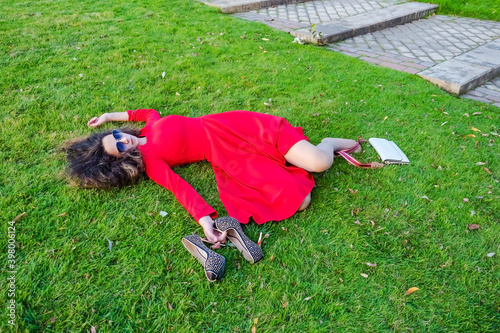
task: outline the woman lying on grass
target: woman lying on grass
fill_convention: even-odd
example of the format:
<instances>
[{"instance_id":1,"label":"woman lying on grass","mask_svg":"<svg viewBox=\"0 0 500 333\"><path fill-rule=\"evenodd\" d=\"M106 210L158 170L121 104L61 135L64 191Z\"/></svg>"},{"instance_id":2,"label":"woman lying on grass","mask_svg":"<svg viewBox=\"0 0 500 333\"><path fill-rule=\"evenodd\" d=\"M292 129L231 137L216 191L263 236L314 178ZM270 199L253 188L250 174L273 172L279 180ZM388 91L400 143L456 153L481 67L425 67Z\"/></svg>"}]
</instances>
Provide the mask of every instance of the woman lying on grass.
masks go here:
<instances>
[{"instance_id":1,"label":"woman lying on grass","mask_svg":"<svg viewBox=\"0 0 500 333\"><path fill-rule=\"evenodd\" d=\"M140 130L128 128L93 134L86 139L69 143L67 149L70 175L78 180L81 186L87 188L119 187L132 183L145 173L150 179L171 191L177 199L203 228L207 240L219 246L227 236L242 251L247 259L254 262L261 259L253 257L254 243L242 244L250 240L244 236L240 226L226 226L230 223L225 217L213 226L218 213L186 182L170 169L176 166L206 160L210 162L214 171L220 198L230 216L241 223L247 223L251 217L258 225L270 221L281 221L308 207L314 182L311 172L323 172L332 166L335 150L358 149L358 144L355 140L326 138L316 146L308 142L300 127L292 127L284 118L247 111L231 111L194 118L172 115L163 118L153 109L140 109L134 111L106 113L87 122L89 127L97 127L109 121L146 121L146 126ZM236 236L241 233L243 239L236 238L233 229L237 229Z\"/></svg>"}]
</instances>

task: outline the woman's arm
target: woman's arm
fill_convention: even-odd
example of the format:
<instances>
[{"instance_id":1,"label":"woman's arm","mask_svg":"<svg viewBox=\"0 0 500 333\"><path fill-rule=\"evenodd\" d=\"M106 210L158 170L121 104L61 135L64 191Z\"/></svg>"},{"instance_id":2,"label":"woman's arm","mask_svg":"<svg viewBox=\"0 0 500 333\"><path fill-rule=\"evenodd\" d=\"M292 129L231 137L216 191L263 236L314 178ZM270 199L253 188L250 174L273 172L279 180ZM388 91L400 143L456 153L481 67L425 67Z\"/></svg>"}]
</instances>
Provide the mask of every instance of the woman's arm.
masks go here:
<instances>
[{"instance_id":1,"label":"woman's arm","mask_svg":"<svg viewBox=\"0 0 500 333\"><path fill-rule=\"evenodd\" d=\"M140 122L145 121L146 125L153 122L157 121L161 118L159 114L156 110L152 109L139 109L135 110L130 110L123 112L105 113L99 117L94 117L88 121L88 127L97 127L109 121L129 121Z\"/></svg>"},{"instance_id":2,"label":"woman's arm","mask_svg":"<svg viewBox=\"0 0 500 333\"><path fill-rule=\"evenodd\" d=\"M99 117L94 117L90 120L88 122L88 127L97 127L109 121L127 121L129 120L129 116L127 112L116 112L114 113L105 113Z\"/></svg>"},{"instance_id":3,"label":"woman's arm","mask_svg":"<svg viewBox=\"0 0 500 333\"><path fill-rule=\"evenodd\" d=\"M146 157L144 161L146 169L146 173L151 180L171 191L179 202L202 227L208 240L213 243L222 242L226 239L226 234L222 234L214 230L214 223L213 218L216 218L218 214L200 195L196 190L178 175L174 173L165 161L155 157Z\"/></svg>"}]
</instances>

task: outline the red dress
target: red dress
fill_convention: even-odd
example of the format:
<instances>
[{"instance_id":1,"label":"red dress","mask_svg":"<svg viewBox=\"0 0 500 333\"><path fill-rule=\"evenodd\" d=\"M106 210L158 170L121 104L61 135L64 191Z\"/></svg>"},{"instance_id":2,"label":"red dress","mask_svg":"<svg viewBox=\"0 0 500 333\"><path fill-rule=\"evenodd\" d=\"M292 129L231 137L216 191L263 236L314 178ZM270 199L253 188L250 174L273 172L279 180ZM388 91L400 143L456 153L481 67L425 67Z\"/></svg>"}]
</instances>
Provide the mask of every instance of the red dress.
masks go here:
<instances>
[{"instance_id":1,"label":"red dress","mask_svg":"<svg viewBox=\"0 0 500 333\"><path fill-rule=\"evenodd\" d=\"M241 223L248 223L250 217L258 224L286 219L294 214L314 186L314 180L309 172L287 163L283 156L298 141L306 139L301 128L294 128L282 117L246 111L232 111L193 118L175 115L167 116L163 118L153 109L128 110L129 121L147 121L140 135L147 137L147 144L138 147L142 153L147 175L152 180L171 191L197 222L203 216L209 215L213 218L217 217L217 212L185 181L170 169L176 166L206 160L210 162L214 171L220 198L229 215L235 218Z\"/></svg>"}]
</instances>

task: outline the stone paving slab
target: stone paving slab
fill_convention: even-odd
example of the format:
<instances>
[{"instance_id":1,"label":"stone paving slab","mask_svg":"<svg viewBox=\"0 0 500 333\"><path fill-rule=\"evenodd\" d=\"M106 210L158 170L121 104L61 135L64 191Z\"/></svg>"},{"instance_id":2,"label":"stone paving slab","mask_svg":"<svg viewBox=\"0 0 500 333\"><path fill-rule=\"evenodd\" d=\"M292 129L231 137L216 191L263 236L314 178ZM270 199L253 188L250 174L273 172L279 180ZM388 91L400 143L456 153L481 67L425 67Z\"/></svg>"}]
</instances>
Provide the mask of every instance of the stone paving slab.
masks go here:
<instances>
[{"instance_id":1,"label":"stone paving slab","mask_svg":"<svg viewBox=\"0 0 500 333\"><path fill-rule=\"evenodd\" d=\"M364 34L369 33L410 22L426 16L438 8L437 5L414 2L396 5L381 9L370 11L366 13L353 16L340 20L336 20L326 23L313 25L308 29L302 29L290 32L294 36L300 38L310 43L322 45L328 43L332 43Z\"/></svg>"},{"instance_id":2,"label":"stone paving slab","mask_svg":"<svg viewBox=\"0 0 500 333\"><path fill-rule=\"evenodd\" d=\"M444 90L456 95L460 95L494 78L500 74L500 39L488 43L430 68L418 73L419 76L435 84Z\"/></svg>"},{"instance_id":3,"label":"stone paving slab","mask_svg":"<svg viewBox=\"0 0 500 333\"><path fill-rule=\"evenodd\" d=\"M456 59L452 59L418 73L419 76L432 83L438 86L442 89L456 95L460 95L491 79L491 68L479 65L477 65Z\"/></svg>"},{"instance_id":4,"label":"stone paving slab","mask_svg":"<svg viewBox=\"0 0 500 333\"><path fill-rule=\"evenodd\" d=\"M304 26L310 26L314 24L320 24L342 19L356 15L402 3L407 0L322 0L290 5L274 6L253 11L250 13L261 15L267 20L277 19L300 23Z\"/></svg>"},{"instance_id":5,"label":"stone paving slab","mask_svg":"<svg viewBox=\"0 0 500 333\"><path fill-rule=\"evenodd\" d=\"M268 7L275 6L283 5L300 3L313 0L198 0L210 6L220 8L223 13L234 13L245 12Z\"/></svg>"}]
</instances>

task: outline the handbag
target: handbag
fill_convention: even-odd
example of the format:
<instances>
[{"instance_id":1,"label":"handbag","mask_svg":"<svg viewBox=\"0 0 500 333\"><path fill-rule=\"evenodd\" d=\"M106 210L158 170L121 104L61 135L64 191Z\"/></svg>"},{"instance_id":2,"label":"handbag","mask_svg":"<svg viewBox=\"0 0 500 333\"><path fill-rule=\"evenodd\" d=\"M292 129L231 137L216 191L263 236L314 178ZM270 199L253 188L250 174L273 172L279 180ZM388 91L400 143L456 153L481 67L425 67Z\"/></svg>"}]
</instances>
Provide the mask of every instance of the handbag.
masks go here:
<instances>
[{"instance_id":1,"label":"handbag","mask_svg":"<svg viewBox=\"0 0 500 333\"><path fill-rule=\"evenodd\" d=\"M408 164L409 160L403 152L393 141L389 141L385 139L379 138L371 138L368 140L372 147L376 150L380 157L383 163L388 164Z\"/></svg>"},{"instance_id":2,"label":"handbag","mask_svg":"<svg viewBox=\"0 0 500 333\"><path fill-rule=\"evenodd\" d=\"M382 167L386 164L408 164L409 160L405 154L402 151L394 142L379 138L372 138L368 140L372 147L376 150L384 164L376 162L366 163L362 163L358 161L349 154L354 151L359 147L361 143L365 142L367 141L359 137L355 146L351 148L337 151L335 155L341 156L350 164L357 167L374 169Z\"/></svg>"}]
</instances>

